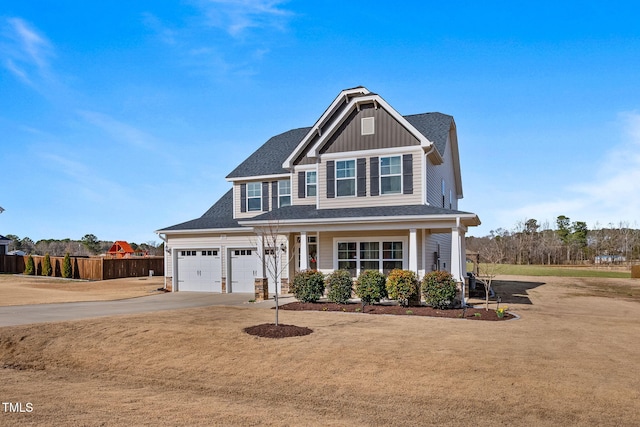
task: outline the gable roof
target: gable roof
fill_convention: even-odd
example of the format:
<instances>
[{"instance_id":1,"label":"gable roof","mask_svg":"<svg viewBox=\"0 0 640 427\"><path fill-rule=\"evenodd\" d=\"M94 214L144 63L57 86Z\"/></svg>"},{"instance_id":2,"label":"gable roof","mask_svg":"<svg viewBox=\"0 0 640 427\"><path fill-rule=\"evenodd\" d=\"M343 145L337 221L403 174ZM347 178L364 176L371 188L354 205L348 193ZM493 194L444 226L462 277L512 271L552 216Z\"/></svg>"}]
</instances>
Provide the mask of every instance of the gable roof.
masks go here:
<instances>
[{"instance_id":1,"label":"gable roof","mask_svg":"<svg viewBox=\"0 0 640 427\"><path fill-rule=\"evenodd\" d=\"M11 242L11 239L9 239L4 236L0 235L0 241L2 241Z\"/></svg>"},{"instance_id":2,"label":"gable roof","mask_svg":"<svg viewBox=\"0 0 640 427\"><path fill-rule=\"evenodd\" d=\"M309 134L313 127L306 127L288 131L271 138L232 171L226 178L230 180L270 175L281 175L290 173L282 164L291 156L292 152L300 148L300 144ZM444 154L453 118L452 116L436 112L403 116L405 120L426 138L433 143L441 156Z\"/></svg>"},{"instance_id":3,"label":"gable roof","mask_svg":"<svg viewBox=\"0 0 640 427\"><path fill-rule=\"evenodd\" d=\"M158 232L171 231L193 230L214 229L221 229L240 228L238 221L233 219L233 190L231 189L226 193L199 218L182 223L159 230Z\"/></svg>"}]
</instances>

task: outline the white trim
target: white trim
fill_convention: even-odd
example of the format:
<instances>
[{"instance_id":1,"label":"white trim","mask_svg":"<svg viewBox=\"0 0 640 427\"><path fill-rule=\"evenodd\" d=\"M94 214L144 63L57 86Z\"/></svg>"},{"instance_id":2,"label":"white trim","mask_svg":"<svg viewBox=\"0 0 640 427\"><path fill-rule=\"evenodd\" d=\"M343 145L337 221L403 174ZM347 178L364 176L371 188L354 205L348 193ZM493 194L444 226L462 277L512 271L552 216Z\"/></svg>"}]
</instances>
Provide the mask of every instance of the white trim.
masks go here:
<instances>
[{"instance_id":1,"label":"white trim","mask_svg":"<svg viewBox=\"0 0 640 427\"><path fill-rule=\"evenodd\" d=\"M386 157L401 154L408 154L423 153L419 146L415 145L414 146L396 147L384 148L380 149L362 150L334 153L327 153L321 155L324 160L333 160L342 158L359 157Z\"/></svg>"},{"instance_id":2,"label":"white trim","mask_svg":"<svg viewBox=\"0 0 640 427\"><path fill-rule=\"evenodd\" d=\"M334 184L335 198L357 197L358 192L357 173L357 169L358 165L357 159L353 158L343 159L335 161L334 172ZM353 162L353 171L354 173L353 177L338 178L338 169L337 162ZM354 184L354 193L349 195L344 195L342 196L338 195L338 182L339 178L342 181L353 180Z\"/></svg>"},{"instance_id":3,"label":"white trim","mask_svg":"<svg viewBox=\"0 0 640 427\"><path fill-rule=\"evenodd\" d=\"M164 233L168 239L171 235L189 234L208 234L233 233L240 233L253 234L253 227L249 226L242 226L244 227L232 228L224 228L202 229L171 230L158 230L154 233Z\"/></svg>"},{"instance_id":4,"label":"white trim","mask_svg":"<svg viewBox=\"0 0 640 427\"><path fill-rule=\"evenodd\" d=\"M378 162L378 187L379 193L378 195L383 197L392 195L395 196L404 194L404 181L403 177L404 171L404 163L402 155L390 155L388 156L380 156ZM396 176L400 178L400 188L398 192L383 193L382 186L382 177L383 179L382 170L382 159L385 158L389 159L394 158L400 158L400 173L396 174L384 175L384 177L396 177Z\"/></svg>"},{"instance_id":5,"label":"white trim","mask_svg":"<svg viewBox=\"0 0 640 427\"><path fill-rule=\"evenodd\" d=\"M263 182L248 182L246 187L245 208L245 213L256 212L263 212ZM249 196L249 185L257 185L260 190L259 196ZM260 205L259 209L249 209L249 200L252 199L256 199L256 198L260 200Z\"/></svg>"},{"instance_id":6,"label":"white trim","mask_svg":"<svg viewBox=\"0 0 640 427\"><path fill-rule=\"evenodd\" d=\"M392 224L402 222L408 222L415 221L416 223L423 224L426 222L445 221L455 221L457 218L471 220L478 219L478 225L480 224L479 220L475 214L465 214L459 215L444 214L440 215L416 215L368 217L332 218L299 219L279 220L280 224L312 225L320 223L338 224L345 223L381 223ZM240 220L241 223L252 226L258 226L269 222L266 220L254 220L249 219L245 220ZM446 225L443 227L452 227Z\"/></svg>"},{"instance_id":7,"label":"white trim","mask_svg":"<svg viewBox=\"0 0 640 427\"><path fill-rule=\"evenodd\" d=\"M305 198L313 197L317 197L319 192L318 189L318 174L317 170L307 170L303 172L305 172L304 189ZM315 183L314 183L316 191L315 192L316 194L312 196L309 196L308 187L309 186L308 179L308 174L310 173L314 173L315 175Z\"/></svg>"},{"instance_id":8,"label":"white trim","mask_svg":"<svg viewBox=\"0 0 640 427\"><path fill-rule=\"evenodd\" d=\"M283 164L283 168L288 169L292 167L292 162L306 146L315 134L322 135L320 130L325 123L327 119L331 117L346 98L348 103L348 97L351 95L366 95L370 93L370 91L363 87L350 89L341 91L339 95L334 100L330 106L316 122L312 127L307 134L293 151Z\"/></svg>"},{"instance_id":9,"label":"white trim","mask_svg":"<svg viewBox=\"0 0 640 427\"><path fill-rule=\"evenodd\" d=\"M313 158L318 157L320 147L333 135L351 112L361 104L370 103L377 103L383 108L420 142L420 146L424 149L430 147L434 144L430 141L413 126L409 122L378 95L367 95L351 99L350 103L331 124L331 125L307 153L307 157Z\"/></svg>"},{"instance_id":10,"label":"white trim","mask_svg":"<svg viewBox=\"0 0 640 427\"><path fill-rule=\"evenodd\" d=\"M361 120L361 136L375 135L375 117L371 116L373 117L362 117Z\"/></svg>"},{"instance_id":11,"label":"white trim","mask_svg":"<svg viewBox=\"0 0 640 427\"><path fill-rule=\"evenodd\" d=\"M257 181L272 181L284 178L290 177L292 175L289 173L282 174L260 175L254 176L240 177L230 178L226 178L227 181L231 182L244 181L248 182Z\"/></svg>"},{"instance_id":12,"label":"white trim","mask_svg":"<svg viewBox=\"0 0 640 427\"><path fill-rule=\"evenodd\" d=\"M356 237L334 237L333 240L332 252L333 258L333 269L338 271L338 253L337 244L340 243L356 242L356 278L360 273L359 263L360 259L360 243L365 242L376 242L380 243L379 251L379 259L380 263L379 270L382 274L383 270L383 242L402 242L403 246L402 250L403 254L402 262L403 264L403 269L406 269L409 262L408 256L409 248L407 236L399 235L392 236L384 235L386 236Z\"/></svg>"},{"instance_id":13,"label":"white trim","mask_svg":"<svg viewBox=\"0 0 640 427\"><path fill-rule=\"evenodd\" d=\"M278 208L282 207L281 201L281 197L285 197L288 196L289 198L289 205L286 206L291 206L293 203L292 188L292 184L291 179L287 179L285 180L279 180L275 182L279 183L277 185L278 197L277 195L278 203ZM281 191L280 184L283 182L288 182L289 184L289 194L281 194L280 189Z\"/></svg>"}]
</instances>

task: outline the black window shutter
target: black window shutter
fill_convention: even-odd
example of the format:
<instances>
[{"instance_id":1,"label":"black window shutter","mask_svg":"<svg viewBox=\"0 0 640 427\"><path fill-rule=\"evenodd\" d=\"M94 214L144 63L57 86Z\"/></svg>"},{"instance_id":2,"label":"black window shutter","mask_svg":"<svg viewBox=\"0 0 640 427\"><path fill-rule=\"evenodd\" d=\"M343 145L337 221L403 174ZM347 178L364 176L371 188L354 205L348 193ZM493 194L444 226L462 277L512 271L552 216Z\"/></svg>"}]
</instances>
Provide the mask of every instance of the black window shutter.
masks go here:
<instances>
[{"instance_id":1,"label":"black window shutter","mask_svg":"<svg viewBox=\"0 0 640 427\"><path fill-rule=\"evenodd\" d=\"M301 199L306 197L306 173L303 171L299 172L298 173L298 198L302 198Z\"/></svg>"},{"instance_id":2,"label":"black window shutter","mask_svg":"<svg viewBox=\"0 0 640 427\"><path fill-rule=\"evenodd\" d=\"M366 197L366 158L358 158L357 161L356 175L357 177L357 197Z\"/></svg>"},{"instance_id":3,"label":"black window shutter","mask_svg":"<svg viewBox=\"0 0 640 427\"><path fill-rule=\"evenodd\" d=\"M240 187L241 208L241 212L246 212L246 192L247 194L246 187L247 187L246 184L241 184Z\"/></svg>"},{"instance_id":4,"label":"black window shutter","mask_svg":"<svg viewBox=\"0 0 640 427\"><path fill-rule=\"evenodd\" d=\"M327 198L335 198L335 183L334 185L335 177L335 161L331 160L332 161L327 161L327 175L326 179L327 183Z\"/></svg>"},{"instance_id":5,"label":"black window shutter","mask_svg":"<svg viewBox=\"0 0 640 427\"><path fill-rule=\"evenodd\" d=\"M272 204L272 209L277 209L279 204L278 203L278 182L273 180L272 185L272 198L271 196Z\"/></svg>"},{"instance_id":6,"label":"black window shutter","mask_svg":"<svg viewBox=\"0 0 640 427\"><path fill-rule=\"evenodd\" d=\"M403 157L403 194L413 194L413 163L412 154L404 154Z\"/></svg>"},{"instance_id":7,"label":"black window shutter","mask_svg":"<svg viewBox=\"0 0 640 427\"><path fill-rule=\"evenodd\" d=\"M379 196L379 157L370 157L370 192L371 196Z\"/></svg>"},{"instance_id":8,"label":"black window shutter","mask_svg":"<svg viewBox=\"0 0 640 427\"><path fill-rule=\"evenodd\" d=\"M269 183L267 182L262 182L262 211L269 211Z\"/></svg>"}]
</instances>

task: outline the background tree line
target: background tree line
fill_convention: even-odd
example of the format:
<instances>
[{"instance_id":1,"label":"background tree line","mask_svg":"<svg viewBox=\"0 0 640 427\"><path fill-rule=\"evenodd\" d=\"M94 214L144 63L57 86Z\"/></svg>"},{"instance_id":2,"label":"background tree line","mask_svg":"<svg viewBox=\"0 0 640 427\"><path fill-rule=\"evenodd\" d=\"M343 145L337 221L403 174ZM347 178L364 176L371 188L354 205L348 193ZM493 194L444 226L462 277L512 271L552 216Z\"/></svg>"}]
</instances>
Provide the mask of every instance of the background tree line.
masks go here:
<instances>
[{"instance_id":1,"label":"background tree line","mask_svg":"<svg viewBox=\"0 0 640 427\"><path fill-rule=\"evenodd\" d=\"M93 256L105 253L110 249L114 242L99 240L94 234L87 234L79 240L65 239L45 239L35 242L28 237L21 238L12 234L4 236L11 240L9 247L9 251L20 250L27 254L38 255L63 256L68 253L72 256ZM163 256L163 245L153 241L149 241L141 244L129 242L130 246L135 250L145 251L152 256Z\"/></svg>"},{"instance_id":2,"label":"background tree line","mask_svg":"<svg viewBox=\"0 0 640 427\"><path fill-rule=\"evenodd\" d=\"M466 249L482 254L487 253L487 248L491 248L492 262L518 264L553 264L614 263L629 262L640 259L640 229L629 228L629 223L621 222L616 225L610 224L606 227L595 226L591 231L583 221L572 221L563 215L557 217L554 228L547 222L540 225L536 219L529 219L518 222L512 230L499 229L491 231L489 235L484 237L466 237Z\"/></svg>"}]
</instances>

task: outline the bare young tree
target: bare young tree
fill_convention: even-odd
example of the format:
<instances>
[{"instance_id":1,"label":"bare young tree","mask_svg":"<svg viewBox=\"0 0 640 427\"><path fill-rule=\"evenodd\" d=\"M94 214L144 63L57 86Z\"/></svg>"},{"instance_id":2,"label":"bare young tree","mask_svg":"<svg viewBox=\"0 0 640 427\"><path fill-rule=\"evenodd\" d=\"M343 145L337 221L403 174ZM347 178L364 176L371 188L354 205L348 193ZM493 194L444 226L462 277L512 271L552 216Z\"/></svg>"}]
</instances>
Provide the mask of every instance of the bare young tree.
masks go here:
<instances>
[{"instance_id":1,"label":"bare young tree","mask_svg":"<svg viewBox=\"0 0 640 427\"><path fill-rule=\"evenodd\" d=\"M504 257L504 250L501 243L497 237L492 239L480 248L480 254L481 262L479 268L479 278L484 282L485 292L485 310L489 311L489 299L491 292L491 288L493 280L499 273L502 267L502 261Z\"/></svg>"},{"instance_id":2,"label":"bare young tree","mask_svg":"<svg viewBox=\"0 0 640 427\"><path fill-rule=\"evenodd\" d=\"M268 224L254 229L258 241L256 242L257 254L264 268L263 278L266 274L266 278L272 280L275 292L274 296L275 302L275 325L279 326L279 301L278 284L281 283L282 274L289 266L293 258L293 251L288 251L288 240L286 236L281 233L280 227L277 221L270 221Z\"/></svg>"}]
</instances>

